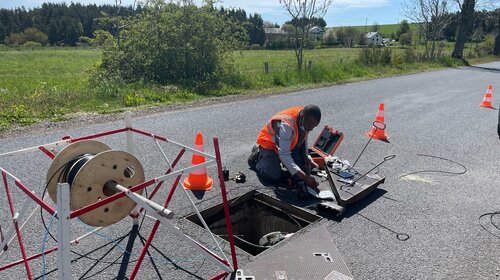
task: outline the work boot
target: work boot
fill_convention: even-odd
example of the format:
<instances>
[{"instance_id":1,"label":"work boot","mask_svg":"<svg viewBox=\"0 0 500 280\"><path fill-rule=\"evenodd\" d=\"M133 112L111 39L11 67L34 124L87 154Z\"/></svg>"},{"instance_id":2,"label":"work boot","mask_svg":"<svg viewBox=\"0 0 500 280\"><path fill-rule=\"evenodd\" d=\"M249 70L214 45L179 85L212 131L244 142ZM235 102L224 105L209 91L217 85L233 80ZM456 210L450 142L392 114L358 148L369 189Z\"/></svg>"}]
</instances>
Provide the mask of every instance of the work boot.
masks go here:
<instances>
[{"instance_id":1,"label":"work boot","mask_svg":"<svg viewBox=\"0 0 500 280\"><path fill-rule=\"evenodd\" d=\"M248 164L250 168L251 169L255 171L256 169L257 162L259 157L259 147L258 145L254 145L252 149L251 155L248 158Z\"/></svg>"}]
</instances>

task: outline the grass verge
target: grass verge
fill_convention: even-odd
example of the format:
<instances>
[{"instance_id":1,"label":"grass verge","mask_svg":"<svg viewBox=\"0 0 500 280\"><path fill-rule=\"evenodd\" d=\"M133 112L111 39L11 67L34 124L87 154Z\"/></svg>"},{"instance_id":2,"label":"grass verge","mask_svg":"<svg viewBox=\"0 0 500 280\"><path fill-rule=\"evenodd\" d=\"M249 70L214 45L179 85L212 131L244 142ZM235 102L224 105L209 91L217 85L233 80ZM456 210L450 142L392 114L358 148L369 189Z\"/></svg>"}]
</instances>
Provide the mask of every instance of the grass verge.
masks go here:
<instances>
[{"instance_id":1,"label":"grass verge","mask_svg":"<svg viewBox=\"0 0 500 280\"><path fill-rule=\"evenodd\" d=\"M233 55L236 72L231 79L216 90L200 95L173 85L161 86L142 82L127 84L117 81L89 80L89 72L100 60L100 53L93 50L77 49L14 50L0 51L0 127L0 131L5 130L14 125L28 125L44 120L54 121L63 120L73 113L84 112L111 113L132 108L165 105L197 100L209 97L238 94L258 93L262 94L296 90L410 73L463 65L462 61L444 58L434 62L412 63L397 62L385 66L375 65L368 67L356 62L361 49L334 49L308 50L305 54L305 62L311 61L311 68L299 72L295 70L295 59L293 51L236 51ZM470 64L475 64L498 60L498 57L487 56L468 60ZM264 73L264 61L269 63L269 73ZM397 48L392 50L395 55L401 54L405 51Z\"/></svg>"}]
</instances>

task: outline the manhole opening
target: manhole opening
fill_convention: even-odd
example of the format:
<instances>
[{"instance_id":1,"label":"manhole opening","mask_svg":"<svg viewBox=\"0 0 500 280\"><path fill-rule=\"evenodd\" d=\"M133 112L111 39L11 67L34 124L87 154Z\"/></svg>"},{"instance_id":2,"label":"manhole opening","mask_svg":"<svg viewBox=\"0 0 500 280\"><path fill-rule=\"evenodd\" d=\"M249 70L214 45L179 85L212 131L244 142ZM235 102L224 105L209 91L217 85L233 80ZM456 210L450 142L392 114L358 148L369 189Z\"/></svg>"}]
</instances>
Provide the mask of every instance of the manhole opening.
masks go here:
<instances>
[{"instance_id":1,"label":"manhole opening","mask_svg":"<svg viewBox=\"0 0 500 280\"><path fill-rule=\"evenodd\" d=\"M257 191L251 191L243 195L235 198L229 201L230 214L236 246L250 254L256 256L280 241L303 228L320 219L320 217L284 202L278 200ZM200 212L203 218L212 232L222 238L228 241L223 205L220 204ZM188 220L202 227L203 225L195 213L187 217ZM269 242L264 243L265 239Z\"/></svg>"}]
</instances>

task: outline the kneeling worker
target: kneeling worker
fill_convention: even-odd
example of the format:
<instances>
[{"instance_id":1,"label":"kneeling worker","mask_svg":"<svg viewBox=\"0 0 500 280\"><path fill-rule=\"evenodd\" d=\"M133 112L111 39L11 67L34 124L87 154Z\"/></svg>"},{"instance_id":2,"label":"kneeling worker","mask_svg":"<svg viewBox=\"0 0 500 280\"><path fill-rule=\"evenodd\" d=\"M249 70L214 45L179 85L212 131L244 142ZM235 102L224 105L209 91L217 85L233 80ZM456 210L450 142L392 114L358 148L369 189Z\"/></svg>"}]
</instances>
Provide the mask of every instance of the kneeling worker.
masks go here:
<instances>
[{"instance_id":1,"label":"kneeling worker","mask_svg":"<svg viewBox=\"0 0 500 280\"><path fill-rule=\"evenodd\" d=\"M297 184L306 183L304 184L315 189L319 184L314 178L310 176L311 168L317 166L308 155L307 144L307 134L320 124L321 116L321 112L318 106L314 105L308 105L304 107L293 107L277 113L264 125L259 134L256 141L257 145L253 147L252 152L248 160L249 167L254 169L259 177L268 183L277 183L286 178L282 178L281 162L290 174L293 181Z\"/></svg>"}]
</instances>

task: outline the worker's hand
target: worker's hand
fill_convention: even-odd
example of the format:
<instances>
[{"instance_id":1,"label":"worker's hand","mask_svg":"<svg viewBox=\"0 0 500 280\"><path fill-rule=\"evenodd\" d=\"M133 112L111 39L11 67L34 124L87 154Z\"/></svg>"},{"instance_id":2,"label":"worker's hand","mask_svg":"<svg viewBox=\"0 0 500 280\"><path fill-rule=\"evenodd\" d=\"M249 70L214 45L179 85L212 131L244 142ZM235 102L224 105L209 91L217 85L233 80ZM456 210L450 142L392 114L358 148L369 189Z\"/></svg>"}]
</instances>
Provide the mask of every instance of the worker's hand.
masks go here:
<instances>
[{"instance_id":1,"label":"worker's hand","mask_svg":"<svg viewBox=\"0 0 500 280\"><path fill-rule=\"evenodd\" d=\"M312 158L308 155L307 157L306 155L305 161L304 159L305 164L309 169L310 170L311 170L315 168L319 168L318 164L316 164Z\"/></svg>"},{"instance_id":2,"label":"worker's hand","mask_svg":"<svg viewBox=\"0 0 500 280\"><path fill-rule=\"evenodd\" d=\"M317 168L318 170L319 168L319 167L317 163L313 161L311 157L310 159L310 163L311 169Z\"/></svg>"},{"instance_id":3,"label":"worker's hand","mask_svg":"<svg viewBox=\"0 0 500 280\"><path fill-rule=\"evenodd\" d=\"M310 187L315 188L318 186L319 186L319 184L315 179L314 177L308 176L307 176L304 181L306 185Z\"/></svg>"}]
</instances>

